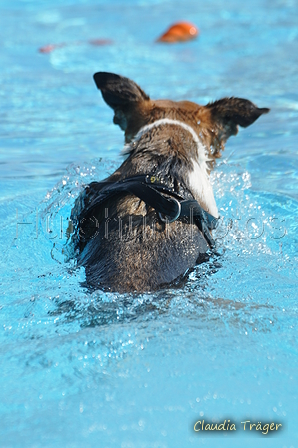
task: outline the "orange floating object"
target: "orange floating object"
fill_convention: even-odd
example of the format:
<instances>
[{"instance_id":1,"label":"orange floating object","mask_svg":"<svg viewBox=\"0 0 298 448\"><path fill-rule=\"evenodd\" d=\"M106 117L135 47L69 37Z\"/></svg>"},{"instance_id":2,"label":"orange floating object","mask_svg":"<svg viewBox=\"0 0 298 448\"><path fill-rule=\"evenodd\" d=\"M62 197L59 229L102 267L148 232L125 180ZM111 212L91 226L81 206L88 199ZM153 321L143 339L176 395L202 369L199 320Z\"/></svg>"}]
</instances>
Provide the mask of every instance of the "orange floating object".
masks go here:
<instances>
[{"instance_id":1,"label":"orange floating object","mask_svg":"<svg viewBox=\"0 0 298 448\"><path fill-rule=\"evenodd\" d=\"M169 43L182 42L186 41L191 40L197 37L199 33L199 31L197 27L191 23L187 22L179 22L172 25L161 37L157 39L157 42L165 42Z\"/></svg>"}]
</instances>

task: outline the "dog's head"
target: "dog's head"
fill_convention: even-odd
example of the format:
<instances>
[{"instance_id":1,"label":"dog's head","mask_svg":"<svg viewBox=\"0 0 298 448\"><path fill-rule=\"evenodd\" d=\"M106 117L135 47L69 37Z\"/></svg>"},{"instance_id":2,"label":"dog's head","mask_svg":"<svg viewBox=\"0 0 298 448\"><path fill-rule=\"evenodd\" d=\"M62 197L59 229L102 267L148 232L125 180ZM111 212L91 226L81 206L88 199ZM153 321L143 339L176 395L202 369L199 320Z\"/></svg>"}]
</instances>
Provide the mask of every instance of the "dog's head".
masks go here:
<instances>
[{"instance_id":1,"label":"dog's head","mask_svg":"<svg viewBox=\"0 0 298 448\"><path fill-rule=\"evenodd\" d=\"M231 135L236 135L238 131L238 125L246 127L253 123L259 116L270 111L266 108L259 108L248 100L237 98L225 98L203 106L187 101L151 100L137 84L127 78L118 75L107 73L95 73L94 78L97 86L100 90L105 101L114 111L114 123L119 125L125 131L126 151L131 157L114 173L114 177L153 173L163 177L166 176L177 184L176 192L181 193L179 185L182 185L205 210L217 217L218 213L211 184L208 175L214 166L216 159L220 157L226 141Z\"/></svg>"},{"instance_id":2,"label":"dog's head","mask_svg":"<svg viewBox=\"0 0 298 448\"><path fill-rule=\"evenodd\" d=\"M129 79L115 74L100 72L94 75L94 79L97 86L101 91L104 100L114 111L114 123L119 125L125 133L125 142L129 143L143 127L162 119L176 120L190 126L197 135L201 142L208 149L210 158L214 160L220 156L226 141L231 135L236 135L238 131L238 125L245 127L249 126L261 115L269 112L269 108L259 108L248 100L239 98L224 98L203 106L188 101L152 100L136 83Z\"/></svg>"}]
</instances>

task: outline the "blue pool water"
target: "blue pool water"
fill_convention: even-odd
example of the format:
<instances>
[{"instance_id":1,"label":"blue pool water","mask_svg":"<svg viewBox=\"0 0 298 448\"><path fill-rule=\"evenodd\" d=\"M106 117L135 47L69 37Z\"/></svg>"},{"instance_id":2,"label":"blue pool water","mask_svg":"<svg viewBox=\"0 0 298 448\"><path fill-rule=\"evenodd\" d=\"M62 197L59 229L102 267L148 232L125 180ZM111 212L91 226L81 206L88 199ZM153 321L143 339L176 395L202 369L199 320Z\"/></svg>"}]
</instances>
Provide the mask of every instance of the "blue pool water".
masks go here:
<instances>
[{"instance_id":1,"label":"blue pool water","mask_svg":"<svg viewBox=\"0 0 298 448\"><path fill-rule=\"evenodd\" d=\"M297 144L298 130L298 3L293 0L212 1L142 0L128 1L56 0L36 2L28 0L2 1L0 7L1 36L0 105L0 184L1 254L0 349L1 353L0 424L0 447L170 447L298 447L297 264L298 168ZM112 122L113 113L104 103L92 80L93 73L101 70L122 74L135 80L153 98L188 99L202 104L226 96L249 98L261 107L271 107L271 112L228 141L224 155L211 177L222 220L216 234L218 254L207 263L197 267L183 287L140 295L120 295L98 291L91 294L84 287L84 269L76 269L73 260L66 261L66 227L74 201L85 183L105 177L121 163L122 133ZM153 42L169 25L178 20L193 21L202 32L196 41L174 45L159 45ZM193 431L194 422L203 419L208 422L229 420L236 423L237 430L228 437ZM243 420L283 423L282 431L268 436L243 430ZM48 54L38 53L38 47L61 43L69 44ZM88 39L112 39L114 44L96 47L88 44Z\"/></svg>"}]
</instances>

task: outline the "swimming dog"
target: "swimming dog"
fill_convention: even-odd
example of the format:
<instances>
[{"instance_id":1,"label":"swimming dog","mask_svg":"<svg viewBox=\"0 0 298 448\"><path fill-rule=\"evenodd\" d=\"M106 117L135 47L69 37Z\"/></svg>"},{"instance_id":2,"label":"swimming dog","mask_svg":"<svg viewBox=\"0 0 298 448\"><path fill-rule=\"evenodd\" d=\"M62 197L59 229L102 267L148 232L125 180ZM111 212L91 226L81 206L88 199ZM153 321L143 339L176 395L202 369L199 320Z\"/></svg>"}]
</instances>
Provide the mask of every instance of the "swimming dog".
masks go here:
<instances>
[{"instance_id":1,"label":"swimming dog","mask_svg":"<svg viewBox=\"0 0 298 448\"><path fill-rule=\"evenodd\" d=\"M101 92L104 100L114 110L114 121L125 133L124 151L127 157L120 167L104 181L90 183L79 196L72 211L72 219L75 229L73 240L76 248L78 264L85 267L87 284L94 288L122 292L138 292L151 291L170 284L183 276L200 261L213 245L212 231L216 225L218 212L209 176L229 137L238 133L238 126L247 127L263 114L269 112L268 108L259 108L248 100L234 97L221 99L203 106L187 101L153 100L132 80L115 74L100 72L94 75L95 84Z\"/></svg>"}]
</instances>

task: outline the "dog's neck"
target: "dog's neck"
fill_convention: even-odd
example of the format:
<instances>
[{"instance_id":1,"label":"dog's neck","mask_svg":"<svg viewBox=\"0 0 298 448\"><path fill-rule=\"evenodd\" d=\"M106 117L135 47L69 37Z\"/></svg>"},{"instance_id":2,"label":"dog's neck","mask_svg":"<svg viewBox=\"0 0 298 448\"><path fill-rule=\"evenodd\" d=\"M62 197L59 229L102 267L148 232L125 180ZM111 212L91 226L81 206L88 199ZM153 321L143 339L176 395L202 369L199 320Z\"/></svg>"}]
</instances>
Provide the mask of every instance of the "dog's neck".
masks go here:
<instances>
[{"instance_id":1,"label":"dog's neck","mask_svg":"<svg viewBox=\"0 0 298 448\"><path fill-rule=\"evenodd\" d=\"M167 118L163 118L146 125L140 129L130 143L125 145L122 152L123 154L128 155L131 151L135 143L136 143L148 132L154 128L163 125L179 126L190 133L196 145L197 149L196 159L192 160L193 170L188 173L188 186L197 201L202 204L208 212L217 218L218 216L218 211L209 177L209 169L208 164L211 160L207 149L200 140L198 136L192 127L180 121Z\"/></svg>"},{"instance_id":2,"label":"dog's neck","mask_svg":"<svg viewBox=\"0 0 298 448\"><path fill-rule=\"evenodd\" d=\"M169 125L173 125L182 127L185 130L189 132L192 136L198 148L202 145L197 135L192 127L179 120L175 120L167 118L163 118L155 121L152 123L146 125L140 129L134 138L133 141L137 141L146 133L155 127L168 124Z\"/></svg>"}]
</instances>

